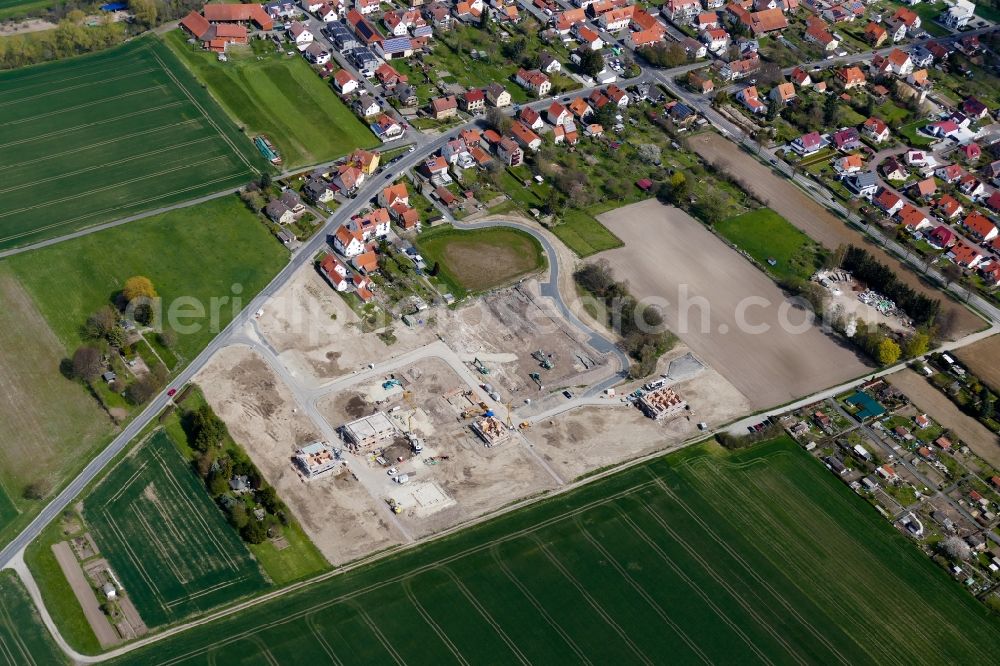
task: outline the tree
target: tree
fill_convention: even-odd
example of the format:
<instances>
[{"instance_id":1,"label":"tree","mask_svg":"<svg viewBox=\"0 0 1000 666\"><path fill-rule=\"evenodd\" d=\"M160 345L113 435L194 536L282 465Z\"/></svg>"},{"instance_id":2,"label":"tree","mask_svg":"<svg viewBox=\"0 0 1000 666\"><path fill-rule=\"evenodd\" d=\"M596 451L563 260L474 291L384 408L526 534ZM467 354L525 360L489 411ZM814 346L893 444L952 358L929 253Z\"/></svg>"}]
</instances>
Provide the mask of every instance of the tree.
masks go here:
<instances>
[{"instance_id":1,"label":"tree","mask_svg":"<svg viewBox=\"0 0 1000 666\"><path fill-rule=\"evenodd\" d=\"M494 107L487 109L486 118L486 122L488 126L502 136L510 132L512 124L512 119L503 113L501 109Z\"/></svg>"},{"instance_id":2,"label":"tree","mask_svg":"<svg viewBox=\"0 0 1000 666\"><path fill-rule=\"evenodd\" d=\"M191 419L191 428L194 435L193 447L200 451L206 451L221 444L229 432L224 421L215 414L210 405L204 404L193 413Z\"/></svg>"},{"instance_id":3,"label":"tree","mask_svg":"<svg viewBox=\"0 0 1000 666\"><path fill-rule=\"evenodd\" d=\"M267 538L267 529L263 522L255 519L251 519L247 523L240 531L242 538L249 543L254 544L259 544L264 542Z\"/></svg>"},{"instance_id":4,"label":"tree","mask_svg":"<svg viewBox=\"0 0 1000 666\"><path fill-rule=\"evenodd\" d=\"M114 328L117 324L118 320L118 313L110 306L105 306L89 316L85 326L85 331L88 337L98 339L106 337Z\"/></svg>"},{"instance_id":5,"label":"tree","mask_svg":"<svg viewBox=\"0 0 1000 666\"><path fill-rule=\"evenodd\" d=\"M136 21L147 27L152 27L156 25L158 16L158 8L155 0L129 0L129 9L135 17Z\"/></svg>"},{"instance_id":6,"label":"tree","mask_svg":"<svg viewBox=\"0 0 1000 666\"><path fill-rule=\"evenodd\" d=\"M259 181L260 186L262 190L266 190L271 187L272 182L272 178L269 172L266 171L261 174Z\"/></svg>"},{"instance_id":7,"label":"tree","mask_svg":"<svg viewBox=\"0 0 1000 666\"><path fill-rule=\"evenodd\" d=\"M273 487L269 486L266 486L259 489L255 494L256 498L264 509L273 514L277 512L281 507L277 494Z\"/></svg>"},{"instance_id":8,"label":"tree","mask_svg":"<svg viewBox=\"0 0 1000 666\"><path fill-rule=\"evenodd\" d=\"M45 498L51 490L51 483L46 479L39 479L30 483L25 487L22 495L24 499L33 500L40 500Z\"/></svg>"},{"instance_id":9,"label":"tree","mask_svg":"<svg viewBox=\"0 0 1000 666\"><path fill-rule=\"evenodd\" d=\"M945 281L946 286L950 286L953 282L957 281L962 277L963 273L962 269L954 263L948 263L942 268L941 272L942 276Z\"/></svg>"},{"instance_id":10,"label":"tree","mask_svg":"<svg viewBox=\"0 0 1000 666\"><path fill-rule=\"evenodd\" d=\"M877 359L881 365L886 366L895 364L898 360L901 354L901 350L898 344L891 339L886 337L881 340L878 344L877 351Z\"/></svg>"},{"instance_id":11,"label":"tree","mask_svg":"<svg viewBox=\"0 0 1000 666\"><path fill-rule=\"evenodd\" d=\"M605 65L603 56L597 51L586 49L581 55L579 66L584 73L592 77L603 71Z\"/></svg>"},{"instance_id":12,"label":"tree","mask_svg":"<svg viewBox=\"0 0 1000 666\"><path fill-rule=\"evenodd\" d=\"M158 296L151 281L147 277L138 275L128 278L125 282L121 293L128 304L137 299L143 298L152 300Z\"/></svg>"},{"instance_id":13,"label":"tree","mask_svg":"<svg viewBox=\"0 0 1000 666\"><path fill-rule=\"evenodd\" d=\"M249 516L244 503L239 500L231 505L228 511L228 517L230 524L238 530L240 530L248 524L249 520Z\"/></svg>"},{"instance_id":14,"label":"tree","mask_svg":"<svg viewBox=\"0 0 1000 666\"><path fill-rule=\"evenodd\" d=\"M102 361L102 353L96 347L85 345L78 348L74 353L72 361L73 376L88 382L97 378L101 371L103 366Z\"/></svg>"},{"instance_id":15,"label":"tree","mask_svg":"<svg viewBox=\"0 0 1000 666\"><path fill-rule=\"evenodd\" d=\"M653 164L658 164L661 162L662 158L661 148L656 144L649 143L639 144L637 151L639 155L644 160Z\"/></svg>"},{"instance_id":16,"label":"tree","mask_svg":"<svg viewBox=\"0 0 1000 666\"><path fill-rule=\"evenodd\" d=\"M964 540L957 536L952 536L944 541L941 546L943 553L954 562L967 561L971 555L971 548Z\"/></svg>"},{"instance_id":17,"label":"tree","mask_svg":"<svg viewBox=\"0 0 1000 666\"><path fill-rule=\"evenodd\" d=\"M995 412L995 406L996 396L993 395L986 386L981 386L979 393L979 406L978 410L981 417L985 419L991 419Z\"/></svg>"},{"instance_id":18,"label":"tree","mask_svg":"<svg viewBox=\"0 0 1000 666\"><path fill-rule=\"evenodd\" d=\"M921 356L927 352L930 342L930 336L923 332L917 332L908 338L904 345L904 355L909 358L913 358Z\"/></svg>"},{"instance_id":19,"label":"tree","mask_svg":"<svg viewBox=\"0 0 1000 666\"><path fill-rule=\"evenodd\" d=\"M158 342L163 346L169 349L173 349L177 343L177 334L173 329L165 328L157 334Z\"/></svg>"},{"instance_id":20,"label":"tree","mask_svg":"<svg viewBox=\"0 0 1000 666\"><path fill-rule=\"evenodd\" d=\"M133 382L126 388L125 395L126 399L134 405L139 405L144 403L150 399L157 391L157 386L150 376L146 375Z\"/></svg>"},{"instance_id":21,"label":"tree","mask_svg":"<svg viewBox=\"0 0 1000 666\"><path fill-rule=\"evenodd\" d=\"M824 103L823 111L825 124L829 125L832 124L835 119L839 106L837 95L829 94Z\"/></svg>"}]
</instances>

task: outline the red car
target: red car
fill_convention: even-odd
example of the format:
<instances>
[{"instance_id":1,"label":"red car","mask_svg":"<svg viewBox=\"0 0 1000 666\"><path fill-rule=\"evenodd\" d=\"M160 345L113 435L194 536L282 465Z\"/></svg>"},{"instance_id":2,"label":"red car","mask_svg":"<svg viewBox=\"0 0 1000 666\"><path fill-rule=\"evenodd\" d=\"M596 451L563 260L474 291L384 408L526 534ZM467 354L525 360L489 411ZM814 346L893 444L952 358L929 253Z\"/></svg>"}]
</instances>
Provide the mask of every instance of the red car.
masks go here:
<instances>
[{"instance_id":1,"label":"red car","mask_svg":"<svg viewBox=\"0 0 1000 666\"><path fill-rule=\"evenodd\" d=\"M167 393L169 397L173 397L176 393L177 392L175 388L170 388Z\"/></svg>"}]
</instances>

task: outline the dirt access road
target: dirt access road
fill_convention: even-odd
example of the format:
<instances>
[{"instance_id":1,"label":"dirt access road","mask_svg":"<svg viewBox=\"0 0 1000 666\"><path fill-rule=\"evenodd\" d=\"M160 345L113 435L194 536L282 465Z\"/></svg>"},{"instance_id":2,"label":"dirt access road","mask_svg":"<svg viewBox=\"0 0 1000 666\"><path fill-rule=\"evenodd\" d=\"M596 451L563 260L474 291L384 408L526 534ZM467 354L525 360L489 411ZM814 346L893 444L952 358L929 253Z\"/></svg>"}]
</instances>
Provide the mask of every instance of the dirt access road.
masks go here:
<instances>
[{"instance_id":1,"label":"dirt access road","mask_svg":"<svg viewBox=\"0 0 1000 666\"><path fill-rule=\"evenodd\" d=\"M869 371L854 352L841 345L814 325L801 326L807 314L794 308L770 279L683 211L650 200L602 214L599 220L626 243L624 247L603 253L618 278L628 280L633 295L651 304L660 298L666 324L698 355L733 384L746 397L754 409L769 408L859 376ZM801 328L801 332L791 332L782 320ZM682 305L685 297L692 307ZM742 322L757 327L749 330Z\"/></svg>"},{"instance_id":2,"label":"dirt access road","mask_svg":"<svg viewBox=\"0 0 1000 666\"><path fill-rule=\"evenodd\" d=\"M958 339L981 328L984 324L975 314L953 301L936 289L924 285L916 274L882 249L868 242L864 236L850 227L787 180L778 176L769 168L728 140L714 133L705 133L689 139L690 145L703 159L724 169L749 185L754 194L795 226L828 249L834 249L841 245L850 244L864 248L874 257L891 268L901 280L916 290L941 301L942 313L949 312L954 319L950 334L953 339Z\"/></svg>"},{"instance_id":3,"label":"dirt access road","mask_svg":"<svg viewBox=\"0 0 1000 666\"><path fill-rule=\"evenodd\" d=\"M978 455L996 468L1000 468L1000 439L976 420L960 411L951 400L932 385L925 378L908 369L891 375L886 378L910 398L912 403L925 412L943 426L949 429Z\"/></svg>"}]
</instances>

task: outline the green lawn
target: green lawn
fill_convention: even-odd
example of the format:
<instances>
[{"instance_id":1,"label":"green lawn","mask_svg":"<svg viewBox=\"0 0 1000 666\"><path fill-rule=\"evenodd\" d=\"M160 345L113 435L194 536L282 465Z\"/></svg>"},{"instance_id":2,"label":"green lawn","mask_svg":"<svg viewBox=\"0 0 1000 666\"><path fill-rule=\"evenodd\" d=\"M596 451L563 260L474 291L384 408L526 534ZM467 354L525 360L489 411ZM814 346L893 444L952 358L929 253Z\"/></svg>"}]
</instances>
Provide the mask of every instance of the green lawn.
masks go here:
<instances>
[{"instance_id":1,"label":"green lawn","mask_svg":"<svg viewBox=\"0 0 1000 666\"><path fill-rule=\"evenodd\" d=\"M909 116L910 112L906 109L897 105L891 100L887 100L875 108L875 116L880 118L888 124L892 124L896 122L902 122Z\"/></svg>"},{"instance_id":2,"label":"green lawn","mask_svg":"<svg viewBox=\"0 0 1000 666\"><path fill-rule=\"evenodd\" d=\"M440 271L433 278L443 283L457 299L471 293L484 291L507 284L524 275L546 267L546 259L540 243L531 235L517 229L501 227L470 230L460 230L448 225L442 225L422 233L416 240L417 248L429 266L437 265Z\"/></svg>"},{"instance_id":3,"label":"green lawn","mask_svg":"<svg viewBox=\"0 0 1000 666\"><path fill-rule=\"evenodd\" d=\"M19 513L11 498L3 487L0 487L0 531L17 517Z\"/></svg>"},{"instance_id":4,"label":"green lawn","mask_svg":"<svg viewBox=\"0 0 1000 666\"><path fill-rule=\"evenodd\" d=\"M900 128L898 133L905 138L908 145L915 148L928 147L934 142L929 138L917 133L917 130L927 125L929 121L926 119L920 119Z\"/></svg>"},{"instance_id":5,"label":"green lawn","mask_svg":"<svg viewBox=\"0 0 1000 666\"><path fill-rule=\"evenodd\" d=\"M749 254L767 270L780 279L793 278L808 280L817 268L819 245L770 208L763 208L727 219L715 225L716 231L732 243ZM773 266L769 264L769 258L777 261Z\"/></svg>"},{"instance_id":6,"label":"green lawn","mask_svg":"<svg viewBox=\"0 0 1000 666\"><path fill-rule=\"evenodd\" d=\"M274 51L262 41L255 45L253 54L235 55L227 63L219 62L214 54L195 49L185 42L185 34L178 30L166 34L165 41L206 85L213 95L246 130L248 135L267 134L282 153L285 169L325 162L346 154L359 147L372 147L380 144L374 135L339 99L328 84L318 77L299 54L290 57Z\"/></svg>"},{"instance_id":7,"label":"green lawn","mask_svg":"<svg viewBox=\"0 0 1000 666\"><path fill-rule=\"evenodd\" d=\"M622 241L598 221L594 216L587 212L575 209L568 209L563 213L561 222L552 227L552 232L582 259L602 251L623 246Z\"/></svg>"},{"instance_id":8,"label":"green lawn","mask_svg":"<svg viewBox=\"0 0 1000 666\"><path fill-rule=\"evenodd\" d=\"M471 663L760 663L991 663L1000 643L997 619L813 458L785 438L731 455L711 443L643 464L563 495L323 581L278 599L184 632L117 660L117 664L182 663ZM921 631L901 632L899 627L920 625Z\"/></svg>"},{"instance_id":9,"label":"green lawn","mask_svg":"<svg viewBox=\"0 0 1000 666\"><path fill-rule=\"evenodd\" d=\"M29 664L68 664L68 660L52 640L21 581L12 570L0 571L0 662L14 666Z\"/></svg>"},{"instance_id":10,"label":"green lawn","mask_svg":"<svg viewBox=\"0 0 1000 666\"><path fill-rule=\"evenodd\" d=\"M287 262L288 253L235 195L214 200L189 208L181 209L9 258L7 262L34 300L47 321L69 351L83 343L83 327L88 316L109 302L130 275L144 275L151 279L163 302L164 323L169 324L171 308L180 315L203 308L203 316L176 319L177 349L184 358L191 359ZM211 323L212 299L229 298L218 305L218 326ZM238 296L238 307L230 300Z\"/></svg>"},{"instance_id":11,"label":"green lawn","mask_svg":"<svg viewBox=\"0 0 1000 666\"><path fill-rule=\"evenodd\" d=\"M91 55L0 73L0 87L4 92L0 105L0 167L5 175L0 186L0 248L27 244L140 212L239 186L267 164L177 59L156 38L144 37L125 45Z\"/></svg>"},{"instance_id":12,"label":"green lawn","mask_svg":"<svg viewBox=\"0 0 1000 666\"><path fill-rule=\"evenodd\" d=\"M0 0L0 20L23 15L29 12L36 12L58 4L62 4L62 0Z\"/></svg>"},{"instance_id":13,"label":"green lawn","mask_svg":"<svg viewBox=\"0 0 1000 666\"><path fill-rule=\"evenodd\" d=\"M134 450L111 470L84 500L84 518L102 554L108 559L147 626L156 627L253 593L265 587L266 581L259 567L235 531L225 520L166 433L159 431Z\"/></svg>"}]
</instances>

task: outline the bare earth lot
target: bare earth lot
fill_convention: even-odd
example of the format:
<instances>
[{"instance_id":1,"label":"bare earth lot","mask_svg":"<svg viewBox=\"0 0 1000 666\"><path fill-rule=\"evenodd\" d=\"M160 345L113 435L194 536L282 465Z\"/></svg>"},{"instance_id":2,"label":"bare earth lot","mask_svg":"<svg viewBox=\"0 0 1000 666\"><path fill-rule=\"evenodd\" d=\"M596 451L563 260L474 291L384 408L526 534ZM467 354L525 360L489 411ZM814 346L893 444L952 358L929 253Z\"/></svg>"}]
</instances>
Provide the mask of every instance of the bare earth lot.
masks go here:
<instances>
[{"instance_id":1,"label":"bare earth lot","mask_svg":"<svg viewBox=\"0 0 1000 666\"><path fill-rule=\"evenodd\" d=\"M995 391L1000 391L1000 335L995 335L953 352L961 362L965 364L985 383Z\"/></svg>"},{"instance_id":2,"label":"bare earth lot","mask_svg":"<svg viewBox=\"0 0 1000 666\"><path fill-rule=\"evenodd\" d=\"M110 420L83 387L63 377L59 370L60 361L69 355L47 324L22 286L4 267L0 266L0 394L0 475L0 485L14 498L20 497L25 485L42 478L54 482L65 474L85 452L113 429Z\"/></svg>"},{"instance_id":3,"label":"bare earth lot","mask_svg":"<svg viewBox=\"0 0 1000 666\"><path fill-rule=\"evenodd\" d=\"M390 348L375 335L361 335L359 318L344 301L317 273L313 267L308 265L303 267L283 289L264 306L264 314L257 322L257 327L279 355L291 374L307 384L317 385L352 372L374 361L387 358L417 348L434 340L435 336L425 328L412 329L398 322L392 327L398 340Z\"/></svg>"},{"instance_id":4,"label":"bare earth lot","mask_svg":"<svg viewBox=\"0 0 1000 666\"><path fill-rule=\"evenodd\" d=\"M686 416L660 423L648 418L636 408L614 399L609 400L606 406L596 406L573 410L535 424L525 435L536 451L563 479L570 480L593 470L659 450L667 451L696 435L698 422L705 422L713 429L751 410L746 398L713 368L706 367L695 375L670 385L688 402L691 409ZM667 372L671 360L683 357L689 350L681 342L660 362L659 372Z\"/></svg>"},{"instance_id":5,"label":"bare earth lot","mask_svg":"<svg viewBox=\"0 0 1000 666\"><path fill-rule=\"evenodd\" d=\"M308 482L303 481L292 465L291 458L296 448L319 438L317 427L296 406L290 391L256 353L246 347L234 346L220 351L195 379L215 411L227 424L236 441L243 445L253 461L300 521L309 537L331 563L340 564L398 542L400 537L381 518L371 497L349 472Z\"/></svg>"},{"instance_id":6,"label":"bare earth lot","mask_svg":"<svg viewBox=\"0 0 1000 666\"><path fill-rule=\"evenodd\" d=\"M469 385L441 359L427 358L393 373L404 385L386 392L381 386L381 380L365 382L334 392L318 401L317 407L333 428L374 411L388 411L401 432L409 427L424 440L424 452L412 455L404 437L382 445L382 454L398 471L412 477L404 486L394 483L372 455L351 457L352 468L373 495L379 498L394 498L404 508L399 520L413 537L424 536L486 513L512 501L554 487L557 481L530 452L521 438L515 435L498 446L487 448L469 427L471 422L460 418L460 412L473 404L460 396Z\"/></svg>"},{"instance_id":7,"label":"bare earth lot","mask_svg":"<svg viewBox=\"0 0 1000 666\"><path fill-rule=\"evenodd\" d=\"M704 133L690 139L691 147L704 159L734 172L742 181L750 184L754 192L773 209L802 231L829 249L834 249L843 244L851 244L864 248L877 259L891 268L901 280L913 288L942 301L942 311L954 311L954 325L951 332L954 340L982 328L983 322L969 310L951 301L942 293L921 283L917 275L882 249L867 242L862 234L850 228L846 224L805 194L789 181L778 176L750 155L740 150L736 144L714 133Z\"/></svg>"},{"instance_id":8,"label":"bare earth lot","mask_svg":"<svg viewBox=\"0 0 1000 666\"><path fill-rule=\"evenodd\" d=\"M599 220L625 242L625 247L603 253L619 278L628 279L632 293L639 299L667 299L661 303L666 324L702 358L741 391L754 409L773 407L822 388L858 377L869 369L854 352L842 346L813 325L801 326L806 314L791 305L773 282L762 272L739 256L684 211L651 200L604 213ZM756 327L767 326L767 332L756 334L739 330L741 321ZM704 307L685 308L680 298L686 291L688 303L704 303ZM794 333L782 329L782 320L803 330ZM703 312L708 313L708 326L703 328Z\"/></svg>"},{"instance_id":9,"label":"bare earth lot","mask_svg":"<svg viewBox=\"0 0 1000 666\"><path fill-rule=\"evenodd\" d=\"M925 378L910 370L906 369L888 376L888 380L908 396L913 403L943 426L951 430L978 455L995 467L1000 467L1000 440L979 422L963 413L943 394L928 382Z\"/></svg>"}]
</instances>

